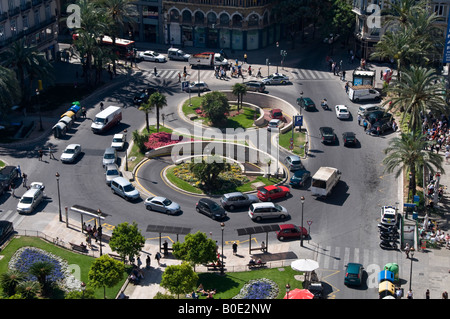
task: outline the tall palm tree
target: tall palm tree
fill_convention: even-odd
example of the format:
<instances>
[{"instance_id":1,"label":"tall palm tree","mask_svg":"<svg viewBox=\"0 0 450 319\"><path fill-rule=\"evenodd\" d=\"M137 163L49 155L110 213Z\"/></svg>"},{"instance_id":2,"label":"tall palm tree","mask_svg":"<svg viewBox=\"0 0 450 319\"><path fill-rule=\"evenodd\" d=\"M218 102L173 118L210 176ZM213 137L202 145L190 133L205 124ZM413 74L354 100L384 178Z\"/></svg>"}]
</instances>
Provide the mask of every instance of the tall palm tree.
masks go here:
<instances>
[{"instance_id":1,"label":"tall palm tree","mask_svg":"<svg viewBox=\"0 0 450 319\"><path fill-rule=\"evenodd\" d=\"M444 171L442 164L444 159L439 154L426 151L425 148L431 144L422 133L412 131L407 133L401 133L401 137L396 137L391 140L388 147L383 152L388 155L383 160L383 164L385 164L385 171L389 173L395 172L395 177L398 178L403 170L409 171L411 175L411 185L410 185L413 196L416 194L416 172L425 166L429 172L435 173L436 169L443 173Z\"/></svg>"},{"instance_id":2,"label":"tall palm tree","mask_svg":"<svg viewBox=\"0 0 450 319\"><path fill-rule=\"evenodd\" d=\"M165 106L167 106L167 101L166 96L160 93L160 92L156 92L149 96L149 102L156 110L156 116L157 124L156 129L157 127L157 132L159 132L160 114L160 109L161 109Z\"/></svg>"},{"instance_id":3,"label":"tall palm tree","mask_svg":"<svg viewBox=\"0 0 450 319\"><path fill-rule=\"evenodd\" d=\"M10 109L14 104L19 102L21 97L20 85L18 81L14 72L4 67L0 66L0 115L5 116L10 110Z\"/></svg>"},{"instance_id":4,"label":"tall palm tree","mask_svg":"<svg viewBox=\"0 0 450 319\"><path fill-rule=\"evenodd\" d=\"M409 128L414 132L420 128L422 123L421 115L429 111L435 116L439 116L441 113L448 114L449 109L445 101L445 87L440 76L436 74L435 70L426 68L419 66L411 66L410 68L402 72L402 80L394 82L391 86L387 87L386 91L389 97L382 105L387 106L387 111L403 111L403 121L408 114L410 114Z\"/></svg>"},{"instance_id":5,"label":"tall palm tree","mask_svg":"<svg viewBox=\"0 0 450 319\"><path fill-rule=\"evenodd\" d=\"M55 266L51 263L46 261L38 261L31 265L29 269L29 273L37 278L38 283L39 282L41 289L42 293L46 294L48 291L49 286L48 285L49 283L47 279L49 275L53 272Z\"/></svg>"},{"instance_id":6,"label":"tall palm tree","mask_svg":"<svg viewBox=\"0 0 450 319\"><path fill-rule=\"evenodd\" d=\"M244 84L240 83L237 83L233 85L232 90L233 96L234 94L237 98L237 110L239 111L242 106L243 101L243 97L247 92L247 88Z\"/></svg>"},{"instance_id":7,"label":"tall palm tree","mask_svg":"<svg viewBox=\"0 0 450 319\"><path fill-rule=\"evenodd\" d=\"M407 27L412 17L420 11L422 11L426 8L427 2L424 0L419 1L413 0L391 0L386 3L385 2L382 12L384 16L384 22L386 27L398 25Z\"/></svg>"},{"instance_id":8,"label":"tall palm tree","mask_svg":"<svg viewBox=\"0 0 450 319\"><path fill-rule=\"evenodd\" d=\"M152 110L154 106L150 101L150 99L140 105L139 110L143 111L145 113L146 119L146 128L148 133L150 132L149 121L149 114L151 110Z\"/></svg>"},{"instance_id":9,"label":"tall palm tree","mask_svg":"<svg viewBox=\"0 0 450 319\"><path fill-rule=\"evenodd\" d=\"M52 65L46 59L44 53L37 50L36 46L31 46L26 43L24 37L12 43L0 56L1 64L5 67L15 70L20 86L22 97L22 103L28 102L32 97L33 80L37 79L44 80L53 81L54 77L52 70Z\"/></svg>"}]
</instances>

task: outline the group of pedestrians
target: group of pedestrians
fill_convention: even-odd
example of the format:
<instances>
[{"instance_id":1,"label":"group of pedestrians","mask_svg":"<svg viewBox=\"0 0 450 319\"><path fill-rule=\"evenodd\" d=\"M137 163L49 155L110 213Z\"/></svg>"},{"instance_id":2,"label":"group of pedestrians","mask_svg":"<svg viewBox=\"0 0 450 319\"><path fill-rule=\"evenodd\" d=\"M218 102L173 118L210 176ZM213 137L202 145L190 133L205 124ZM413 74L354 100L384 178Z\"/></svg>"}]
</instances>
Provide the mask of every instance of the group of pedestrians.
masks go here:
<instances>
[{"instance_id":1,"label":"group of pedestrians","mask_svg":"<svg viewBox=\"0 0 450 319\"><path fill-rule=\"evenodd\" d=\"M96 225L93 226L93 228L90 224L86 226L85 222L84 224L83 222L83 230L86 234L86 242L89 248L92 249L92 238L94 239L96 243L100 240L101 240L102 234L102 227L100 224L97 229Z\"/></svg>"},{"instance_id":2,"label":"group of pedestrians","mask_svg":"<svg viewBox=\"0 0 450 319\"><path fill-rule=\"evenodd\" d=\"M53 159L57 160L55 156L54 155L55 152L52 146L53 145L49 145L48 150L49 159ZM42 148L39 148L38 151L38 159L39 161L43 161L44 151Z\"/></svg>"}]
</instances>

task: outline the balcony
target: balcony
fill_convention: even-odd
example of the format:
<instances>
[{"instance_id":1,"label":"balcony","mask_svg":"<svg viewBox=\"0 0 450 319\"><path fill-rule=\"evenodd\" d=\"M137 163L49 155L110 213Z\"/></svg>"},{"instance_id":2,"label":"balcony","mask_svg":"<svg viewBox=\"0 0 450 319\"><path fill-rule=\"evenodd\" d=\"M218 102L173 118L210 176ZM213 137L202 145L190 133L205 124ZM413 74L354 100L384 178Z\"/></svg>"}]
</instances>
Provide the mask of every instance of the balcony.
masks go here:
<instances>
[{"instance_id":1,"label":"balcony","mask_svg":"<svg viewBox=\"0 0 450 319\"><path fill-rule=\"evenodd\" d=\"M20 14L20 7L15 7L15 8L8 10L9 17L11 18Z\"/></svg>"}]
</instances>

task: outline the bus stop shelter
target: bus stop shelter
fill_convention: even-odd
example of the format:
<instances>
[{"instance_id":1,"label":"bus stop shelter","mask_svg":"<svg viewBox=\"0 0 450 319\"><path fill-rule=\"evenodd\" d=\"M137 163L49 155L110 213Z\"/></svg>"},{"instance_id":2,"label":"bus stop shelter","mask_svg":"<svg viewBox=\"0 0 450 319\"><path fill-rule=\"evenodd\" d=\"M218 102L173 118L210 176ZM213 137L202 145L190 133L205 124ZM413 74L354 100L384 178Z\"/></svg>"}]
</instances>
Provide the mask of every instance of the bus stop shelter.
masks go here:
<instances>
[{"instance_id":1,"label":"bus stop shelter","mask_svg":"<svg viewBox=\"0 0 450 319\"><path fill-rule=\"evenodd\" d=\"M280 230L280 226L276 224L272 224L274 225L265 225L250 227L245 228L237 229L238 236L248 235L249 237L249 254L251 254L252 250L263 250L260 248L251 248L251 236L255 234L264 233L266 233L266 245L265 250L268 251L268 233L274 231L278 231Z\"/></svg>"},{"instance_id":2,"label":"bus stop shelter","mask_svg":"<svg viewBox=\"0 0 450 319\"><path fill-rule=\"evenodd\" d=\"M154 232L159 233L159 241L160 253L163 246L161 245L162 235L163 233L172 234L176 234L177 242L179 238L179 235L185 235L189 234L191 230L190 228L174 226L160 225L148 225L146 231L149 232Z\"/></svg>"},{"instance_id":3,"label":"bus stop shelter","mask_svg":"<svg viewBox=\"0 0 450 319\"><path fill-rule=\"evenodd\" d=\"M83 216L87 216L91 217L95 219L98 225L100 225L100 220L104 220L109 215L103 212L99 209L93 209L85 207L78 205L74 205L70 207L70 211L72 212L79 213L81 218L81 228L83 232L84 230L84 226L83 228L84 221Z\"/></svg>"}]
</instances>

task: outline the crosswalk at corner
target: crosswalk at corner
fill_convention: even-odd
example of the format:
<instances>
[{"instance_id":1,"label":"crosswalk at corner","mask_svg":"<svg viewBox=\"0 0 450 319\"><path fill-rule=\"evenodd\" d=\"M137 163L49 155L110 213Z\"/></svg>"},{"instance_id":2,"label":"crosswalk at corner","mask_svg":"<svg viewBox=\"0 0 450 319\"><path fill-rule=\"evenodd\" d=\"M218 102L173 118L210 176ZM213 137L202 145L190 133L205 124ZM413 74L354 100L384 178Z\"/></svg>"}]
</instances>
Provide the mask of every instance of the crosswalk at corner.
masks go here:
<instances>
[{"instance_id":1,"label":"crosswalk at corner","mask_svg":"<svg viewBox=\"0 0 450 319\"><path fill-rule=\"evenodd\" d=\"M23 221L26 216L26 215L19 214L17 211L13 210L8 210L4 211L0 210L0 220L5 220L13 223L14 227L17 227Z\"/></svg>"},{"instance_id":2,"label":"crosswalk at corner","mask_svg":"<svg viewBox=\"0 0 450 319\"><path fill-rule=\"evenodd\" d=\"M329 71L289 68L279 70L278 72L288 75L291 81L320 80L336 80L340 78ZM178 81L180 72L182 82L184 80L183 75L183 69L159 69L155 75L154 70L148 70L142 71L142 74L149 79L153 79L160 78ZM190 69L187 76L186 80L194 81L198 81L198 80L206 82L212 79L216 79L215 71L211 69L206 70L202 69L198 70ZM261 80L254 75L250 76L244 71L244 76L246 80ZM242 79L234 77L230 78L230 73L227 71L227 79ZM272 74L276 70L270 70ZM253 73L256 74L255 67Z\"/></svg>"}]
</instances>

